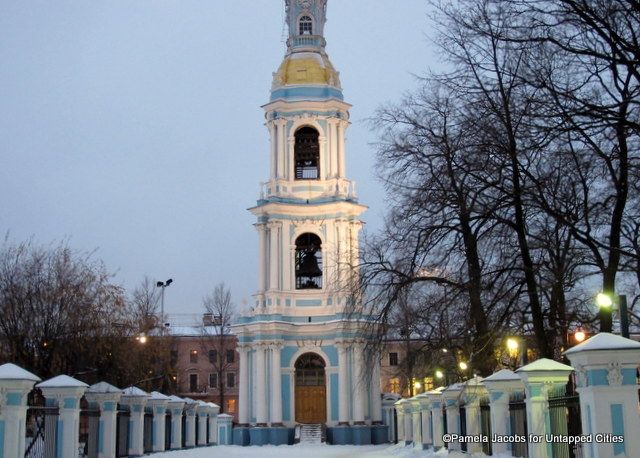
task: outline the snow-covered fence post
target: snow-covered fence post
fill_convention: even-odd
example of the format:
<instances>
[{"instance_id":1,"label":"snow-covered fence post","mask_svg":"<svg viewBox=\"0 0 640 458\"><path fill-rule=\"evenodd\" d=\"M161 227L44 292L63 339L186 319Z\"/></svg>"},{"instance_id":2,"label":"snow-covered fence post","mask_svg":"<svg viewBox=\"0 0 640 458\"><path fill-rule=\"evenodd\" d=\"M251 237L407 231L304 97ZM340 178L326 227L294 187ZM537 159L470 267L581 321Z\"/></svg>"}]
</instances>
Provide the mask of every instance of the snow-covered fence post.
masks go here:
<instances>
[{"instance_id":1,"label":"snow-covered fence post","mask_svg":"<svg viewBox=\"0 0 640 458\"><path fill-rule=\"evenodd\" d=\"M167 409L171 414L170 450L173 450L182 448L182 417L185 400L177 396L173 395L169 397L169 401L167 405Z\"/></svg>"},{"instance_id":2,"label":"snow-covered fence post","mask_svg":"<svg viewBox=\"0 0 640 458\"><path fill-rule=\"evenodd\" d=\"M166 415L167 405L169 401L169 397L157 391L152 391L147 401L147 406L151 409L153 417L152 424L152 450L155 452L165 451L166 446L165 442L166 428Z\"/></svg>"},{"instance_id":3,"label":"snow-covered fence post","mask_svg":"<svg viewBox=\"0 0 640 458\"><path fill-rule=\"evenodd\" d=\"M434 450L438 450L444 446L443 439L444 430L442 410L443 405L442 394L443 389L442 387L435 390L429 391L426 394L430 401L430 406L431 414L430 418L433 443Z\"/></svg>"},{"instance_id":4,"label":"snow-covered fence post","mask_svg":"<svg viewBox=\"0 0 640 458\"><path fill-rule=\"evenodd\" d=\"M218 445L232 445L232 416L227 414L218 414Z\"/></svg>"},{"instance_id":5,"label":"snow-covered fence post","mask_svg":"<svg viewBox=\"0 0 640 458\"><path fill-rule=\"evenodd\" d=\"M388 441L392 443L396 441L396 431L394 418L395 416L395 410L394 405L400 398L400 396L394 393L384 393L382 400L383 424L387 426L388 432Z\"/></svg>"},{"instance_id":6,"label":"snow-covered fence post","mask_svg":"<svg viewBox=\"0 0 640 458\"><path fill-rule=\"evenodd\" d=\"M551 434L549 415L549 392L556 388L561 387L567 384L569 376L573 370L572 367L546 358L542 358L516 370L517 374L521 377L525 385L527 418L528 442L528 456L539 458L552 458L552 442L545 442L545 434Z\"/></svg>"},{"instance_id":7,"label":"snow-covered fence post","mask_svg":"<svg viewBox=\"0 0 640 458\"><path fill-rule=\"evenodd\" d=\"M463 385L460 383L456 383L445 388L442 392L442 397L446 407L447 432L449 435L454 434L461 434L460 421L459 402L461 397L461 393ZM453 441L449 443L448 450L451 451L461 451L461 443L458 441Z\"/></svg>"},{"instance_id":8,"label":"snow-covered fence post","mask_svg":"<svg viewBox=\"0 0 640 458\"><path fill-rule=\"evenodd\" d=\"M7 363L0 366L0 457L23 457L25 453L25 431L28 395L36 382L40 381L40 378L12 363Z\"/></svg>"},{"instance_id":9,"label":"snow-covered fence post","mask_svg":"<svg viewBox=\"0 0 640 458\"><path fill-rule=\"evenodd\" d=\"M404 399L400 399L394 403L394 407L396 412L397 436L397 443L405 445L404 419L404 412L403 403L407 401Z\"/></svg>"},{"instance_id":10,"label":"snow-covered fence post","mask_svg":"<svg viewBox=\"0 0 640 458\"><path fill-rule=\"evenodd\" d=\"M577 374L577 390L579 394L582 426L582 434L593 434L594 439L592 443L582 445L585 458L598 458L620 456L637 456L640 450L640 418L637 411L638 395L638 388L636 380L636 372L640 355L640 343L609 333L600 333L565 352ZM594 440L598 433L603 438L611 438L609 442ZM621 443L612 439L620 436L624 439Z\"/></svg>"},{"instance_id":11,"label":"snow-covered fence post","mask_svg":"<svg viewBox=\"0 0 640 458\"><path fill-rule=\"evenodd\" d=\"M487 392L481 378L475 376L465 382L462 394L465 402L465 411L466 435L473 436L480 436L482 432L481 429L481 411L480 402L483 397L487 396ZM467 453L482 453L482 442L472 442L467 443Z\"/></svg>"},{"instance_id":12,"label":"snow-covered fence post","mask_svg":"<svg viewBox=\"0 0 640 458\"><path fill-rule=\"evenodd\" d=\"M184 398L186 402L185 407L186 420L185 425L185 435L184 442L186 448L194 447L196 444L196 417L197 401L190 398Z\"/></svg>"},{"instance_id":13,"label":"snow-covered fence post","mask_svg":"<svg viewBox=\"0 0 640 458\"><path fill-rule=\"evenodd\" d=\"M122 391L122 395L119 403L129 407L128 443L128 456L140 456L144 455L144 421L145 407L150 394L134 386L126 388Z\"/></svg>"},{"instance_id":14,"label":"snow-covered fence post","mask_svg":"<svg viewBox=\"0 0 640 458\"><path fill-rule=\"evenodd\" d=\"M415 396L409 399L410 412L412 425L412 440L415 447L422 449L422 416L420 400Z\"/></svg>"},{"instance_id":15,"label":"snow-covered fence post","mask_svg":"<svg viewBox=\"0 0 640 458\"><path fill-rule=\"evenodd\" d=\"M218 431L217 424L217 418L219 411L220 407L213 403L208 403L210 410L208 420L209 423L208 428L208 444L217 444L217 435Z\"/></svg>"},{"instance_id":16,"label":"snow-covered fence post","mask_svg":"<svg viewBox=\"0 0 640 458\"><path fill-rule=\"evenodd\" d=\"M84 395L91 407L97 408L100 412L100 416L98 430L98 458L115 458L116 454L116 444L117 438L116 433L117 411L117 405L121 396L121 390L118 388L106 382L99 382L89 387Z\"/></svg>"},{"instance_id":17,"label":"snow-covered fence post","mask_svg":"<svg viewBox=\"0 0 640 458\"><path fill-rule=\"evenodd\" d=\"M40 388L47 404L51 406L55 406L59 408L59 412L57 424L56 451L56 457L73 457L78 456L79 446L79 432L80 400L89 385L66 375L60 375L40 383L36 387Z\"/></svg>"},{"instance_id":18,"label":"snow-covered fence post","mask_svg":"<svg viewBox=\"0 0 640 458\"><path fill-rule=\"evenodd\" d=\"M420 426L421 430L421 437L422 449L426 449L433 446L433 441L431 427L431 413L430 409L431 405L431 401L426 393L421 393L415 397L419 400L421 415L421 422Z\"/></svg>"},{"instance_id":19,"label":"snow-covered fence post","mask_svg":"<svg viewBox=\"0 0 640 458\"><path fill-rule=\"evenodd\" d=\"M512 434L510 422L510 417L509 406L510 398L513 393L524 391L524 385L521 378L513 371L507 369L503 369L482 380L489 393L490 401L491 433L500 436L508 436ZM491 444L493 454L508 453L512 451L511 443L495 442Z\"/></svg>"},{"instance_id":20,"label":"snow-covered fence post","mask_svg":"<svg viewBox=\"0 0 640 458\"><path fill-rule=\"evenodd\" d=\"M207 444L207 421L210 409L209 405L203 401L199 401L196 408L197 418L197 445L202 446Z\"/></svg>"}]
</instances>

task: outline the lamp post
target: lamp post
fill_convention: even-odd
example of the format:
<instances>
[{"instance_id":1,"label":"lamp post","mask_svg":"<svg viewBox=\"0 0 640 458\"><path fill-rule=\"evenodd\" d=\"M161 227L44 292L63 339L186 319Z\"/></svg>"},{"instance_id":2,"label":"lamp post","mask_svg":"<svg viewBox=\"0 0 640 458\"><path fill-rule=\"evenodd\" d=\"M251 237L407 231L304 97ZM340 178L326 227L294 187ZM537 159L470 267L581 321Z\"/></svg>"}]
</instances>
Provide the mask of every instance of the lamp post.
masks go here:
<instances>
[{"instance_id":1,"label":"lamp post","mask_svg":"<svg viewBox=\"0 0 640 458\"><path fill-rule=\"evenodd\" d=\"M602 292L596 296L596 303L599 308L601 322L600 331L603 332L612 332L612 317L614 305L618 306L620 317L620 326L622 338L623 337L629 338L629 326L626 294L612 295Z\"/></svg>"},{"instance_id":2,"label":"lamp post","mask_svg":"<svg viewBox=\"0 0 640 458\"><path fill-rule=\"evenodd\" d=\"M169 279L164 282L160 281L158 281L156 286L161 288L161 319L162 323L161 334L164 334L165 327L164 318L164 296L165 288L169 286L173 281L170 277Z\"/></svg>"}]
</instances>

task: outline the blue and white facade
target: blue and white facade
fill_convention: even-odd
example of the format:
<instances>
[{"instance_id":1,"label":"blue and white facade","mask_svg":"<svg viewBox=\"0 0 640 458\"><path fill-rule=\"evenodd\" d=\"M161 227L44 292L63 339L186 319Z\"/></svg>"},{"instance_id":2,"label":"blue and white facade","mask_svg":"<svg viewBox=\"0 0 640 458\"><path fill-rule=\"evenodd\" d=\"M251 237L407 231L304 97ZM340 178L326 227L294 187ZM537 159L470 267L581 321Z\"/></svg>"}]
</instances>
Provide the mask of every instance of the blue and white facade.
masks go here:
<instances>
[{"instance_id":1,"label":"blue and white facade","mask_svg":"<svg viewBox=\"0 0 640 458\"><path fill-rule=\"evenodd\" d=\"M339 78L326 53L323 33L327 0L285 0L289 30L288 49L280 68L274 75L270 100L263 108L270 137L270 161L269 180L261 185L261 194L256 206L249 210L258 218L255 224L259 238L258 287L252 311L240 318L233 331L238 335L240 358L239 415L240 428L236 428L234 441L239 444L285 443L291 440L292 429L296 424L307 422L296 402L303 403L301 373L305 358L313 362L311 383L321 383L315 401L323 397L324 413L315 413L314 422L327 424L329 440L335 443L370 443L373 426L381 423L380 377L378 359L365 358L364 317L346 309L359 252L358 243L362 223L359 217L367 208L358 203L353 184L346 176L345 132L349 124L349 104L344 102Z\"/></svg>"}]
</instances>

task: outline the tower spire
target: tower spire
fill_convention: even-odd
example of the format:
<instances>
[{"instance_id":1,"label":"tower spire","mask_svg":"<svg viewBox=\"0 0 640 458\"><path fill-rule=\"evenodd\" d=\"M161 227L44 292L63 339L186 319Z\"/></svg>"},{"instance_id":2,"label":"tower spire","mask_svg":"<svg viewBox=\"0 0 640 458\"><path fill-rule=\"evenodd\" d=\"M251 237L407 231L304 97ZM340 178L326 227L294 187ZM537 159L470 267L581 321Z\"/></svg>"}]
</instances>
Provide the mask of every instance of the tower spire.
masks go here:
<instances>
[{"instance_id":1,"label":"tower spire","mask_svg":"<svg viewBox=\"0 0 640 458\"><path fill-rule=\"evenodd\" d=\"M326 12L327 0L285 0L285 8L289 32L289 38L287 42L289 49L297 48L302 46L307 47L312 46L322 48L325 46L324 33L324 26L326 22Z\"/></svg>"}]
</instances>

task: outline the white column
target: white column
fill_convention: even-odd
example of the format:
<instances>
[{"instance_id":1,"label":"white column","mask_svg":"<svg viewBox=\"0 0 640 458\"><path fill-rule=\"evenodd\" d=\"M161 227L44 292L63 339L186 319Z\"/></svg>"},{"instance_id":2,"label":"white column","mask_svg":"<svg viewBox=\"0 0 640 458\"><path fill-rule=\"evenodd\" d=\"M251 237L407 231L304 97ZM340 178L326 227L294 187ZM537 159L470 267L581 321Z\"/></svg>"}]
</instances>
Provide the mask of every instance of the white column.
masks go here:
<instances>
[{"instance_id":1,"label":"white column","mask_svg":"<svg viewBox=\"0 0 640 458\"><path fill-rule=\"evenodd\" d=\"M319 136L318 141L319 145L320 161L320 176L319 176L321 180L325 180L329 178L329 163L327 145L327 140L325 136Z\"/></svg>"},{"instance_id":2,"label":"white column","mask_svg":"<svg viewBox=\"0 0 640 458\"><path fill-rule=\"evenodd\" d=\"M380 362L379 355L374 356L372 375L370 386L371 400L371 419L374 424L382 424L382 403L380 383Z\"/></svg>"},{"instance_id":3,"label":"white column","mask_svg":"<svg viewBox=\"0 0 640 458\"><path fill-rule=\"evenodd\" d=\"M431 402L427 394L423 393L416 396L419 400L420 404L421 416L421 433L423 448L434 445L433 444L431 425L431 411L430 413Z\"/></svg>"},{"instance_id":4,"label":"white column","mask_svg":"<svg viewBox=\"0 0 640 458\"><path fill-rule=\"evenodd\" d=\"M455 384L446 388L442 393L442 395L446 403L446 410L447 432L449 434L460 434L459 398L462 388L462 384ZM449 443L448 451L452 451L454 450L461 451L461 444L456 441Z\"/></svg>"},{"instance_id":5,"label":"white column","mask_svg":"<svg viewBox=\"0 0 640 458\"><path fill-rule=\"evenodd\" d=\"M481 383L480 378L476 376L471 379L466 381L463 395L465 403L466 434L472 436L479 436L481 433L481 412L480 401L483 396L487 394L486 387ZM482 453L482 443L471 442L467 444L467 453Z\"/></svg>"},{"instance_id":6,"label":"white column","mask_svg":"<svg viewBox=\"0 0 640 458\"><path fill-rule=\"evenodd\" d=\"M268 126L270 135L270 177L273 181L276 177L277 151L277 144L278 126L277 121L271 121Z\"/></svg>"},{"instance_id":7,"label":"white column","mask_svg":"<svg viewBox=\"0 0 640 458\"><path fill-rule=\"evenodd\" d=\"M270 345L272 359L271 360L271 426L282 426L282 400L281 377L281 355L282 343L277 342Z\"/></svg>"},{"instance_id":8,"label":"white column","mask_svg":"<svg viewBox=\"0 0 640 458\"><path fill-rule=\"evenodd\" d=\"M270 238L269 256L270 270L269 290L277 290L279 287L279 245L278 241L279 229L281 227L281 223L277 221L272 221L268 223Z\"/></svg>"},{"instance_id":9,"label":"white column","mask_svg":"<svg viewBox=\"0 0 640 458\"><path fill-rule=\"evenodd\" d=\"M288 146L286 157L288 162L287 168L289 174L288 179L291 180L295 180L295 162L294 158L295 152L295 137L292 136L288 138L287 144Z\"/></svg>"},{"instance_id":10,"label":"white column","mask_svg":"<svg viewBox=\"0 0 640 458\"><path fill-rule=\"evenodd\" d=\"M346 169L345 164L345 131L347 123L346 121L340 121L338 125L338 174L340 178L345 178Z\"/></svg>"},{"instance_id":11,"label":"white column","mask_svg":"<svg viewBox=\"0 0 640 458\"><path fill-rule=\"evenodd\" d=\"M282 257L283 281L282 289L286 291L293 289L291 274L293 261L292 260L292 244L290 238L291 221L284 221L282 229L282 249L281 247Z\"/></svg>"},{"instance_id":12,"label":"white column","mask_svg":"<svg viewBox=\"0 0 640 458\"><path fill-rule=\"evenodd\" d=\"M238 345L238 351L240 355L239 368L239 417L238 417L240 425L244 426L248 425L250 421L249 416L249 379L250 377L248 369L248 357L249 347L246 345Z\"/></svg>"},{"instance_id":13,"label":"white column","mask_svg":"<svg viewBox=\"0 0 640 458\"><path fill-rule=\"evenodd\" d=\"M364 344L360 342L353 345L354 369L354 378L353 382L354 404L353 406L354 424L359 425L364 424L365 414L365 408L364 404L366 399L366 388L367 384L364 379Z\"/></svg>"},{"instance_id":14,"label":"white column","mask_svg":"<svg viewBox=\"0 0 640 458\"><path fill-rule=\"evenodd\" d=\"M129 406L129 439L128 454L131 456L140 456L144 455L144 411L149 395L142 390L136 387L128 387L124 391L119 403Z\"/></svg>"},{"instance_id":15,"label":"white column","mask_svg":"<svg viewBox=\"0 0 640 458\"><path fill-rule=\"evenodd\" d=\"M152 446L152 450L156 452L165 451L165 441L166 413L169 397L157 392L151 392L151 396L147 402L147 407L150 407L153 415L152 420L152 435L153 441Z\"/></svg>"},{"instance_id":16,"label":"white column","mask_svg":"<svg viewBox=\"0 0 640 458\"><path fill-rule=\"evenodd\" d=\"M220 407L213 403L209 403L210 409L208 420L208 444L217 444L217 429L218 431L217 422L217 418L219 411Z\"/></svg>"},{"instance_id":17,"label":"white column","mask_svg":"<svg viewBox=\"0 0 640 458\"><path fill-rule=\"evenodd\" d=\"M430 402L432 433L433 445L436 450L443 447L443 437L442 406L441 392L437 390L433 390L433 391L426 392Z\"/></svg>"},{"instance_id":18,"label":"white column","mask_svg":"<svg viewBox=\"0 0 640 458\"><path fill-rule=\"evenodd\" d=\"M256 347L256 378L255 382L256 386L256 420L257 426L266 426L268 421L267 414L266 383L265 344L258 344Z\"/></svg>"},{"instance_id":19,"label":"white column","mask_svg":"<svg viewBox=\"0 0 640 458\"><path fill-rule=\"evenodd\" d=\"M397 436L398 444L406 445L405 436L405 432L404 411L403 404L408 401L404 400L406 399L401 399L395 403L396 416L397 422Z\"/></svg>"},{"instance_id":20,"label":"white column","mask_svg":"<svg viewBox=\"0 0 640 458\"><path fill-rule=\"evenodd\" d=\"M489 392L490 398L490 410L491 430L492 434L499 436L507 436L515 432L511 432L509 405L511 394L524 391L524 385L518 375L507 369L503 369L484 379L483 382ZM497 442L492 444L492 451L496 456L501 453L506 454L511 453L512 447L510 443L505 443Z\"/></svg>"},{"instance_id":21,"label":"white column","mask_svg":"<svg viewBox=\"0 0 640 458\"><path fill-rule=\"evenodd\" d=\"M171 422L170 449L173 450L182 448L182 416L185 400L174 395L172 395L167 405L167 408L171 414Z\"/></svg>"},{"instance_id":22,"label":"white column","mask_svg":"<svg viewBox=\"0 0 640 458\"><path fill-rule=\"evenodd\" d=\"M274 166L276 177L281 178L284 174L284 167L285 145L284 138L285 140L285 132L286 120L280 118L277 122L277 128L276 132L277 140L277 146L275 154L276 158L276 163Z\"/></svg>"},{"instance_id":23,"label":"white column","mask_svg":"<svg viewBox=\"0 0 640 458\"><path fill-rule=\"evenodd\" d=\"M197 437L197 445L201 446L207 444L207 424L210 407L203 401L199 401L197 409L197 426L198 430Z\"/></svg>"},{"instance_id":24,"label":"white column","mask_svg":"<svg viewBox=\"0 0 640 458\"><path fill-rule=\"evenodd\" d=\"M337 120L333 119L329 119L330 143L330 147L331 167L331 176L333 177L337 176L338 152L338 143L337 124Z\"/></svg>"},{"instance_id":25,"label":"white column","mask_svg":"<svg viewBox=\"0 0 640 458\"><path fill-rule=\"evenodd\" d=\"M266 257L266 229L265 224L258 223L254 225L258 233L259 246L258 251L258 293L263 293L266 288L266 272L267 268Z\"/></svg>"},{"instance_id":26,"label":"white column","mask_svg":"<svg viewBox=\"0 0 640 458\"><path fill-rule=\"evenodd\" d=\"M339 425L349 425L349 407L348 390L349 386L348 375L348 348L346 343L338 342L336 345L338 352L338 361L339 369L338 373L339 379Z\"/></svg>"},{"instance_id":27,"label":"white column","mask_svg":"<svg viewBox=\"0 0 640 458\"><path fill-rule=\"evenodd\" d=\"M191 399L188 399L185 408L186 417L185 426L185 447L194 447L196 444L196 416L197 402Z\"/></svg>"}]
</instances>

